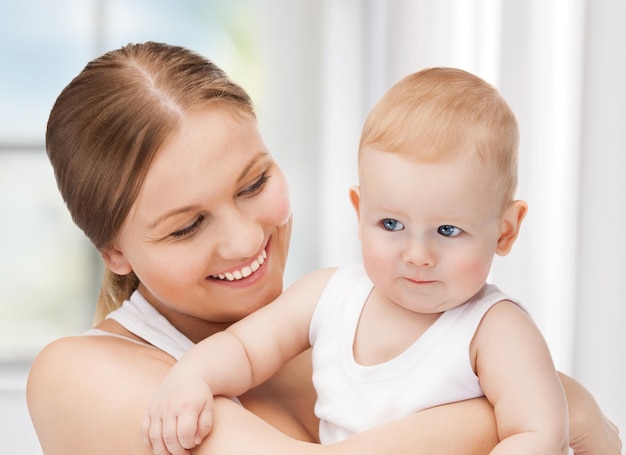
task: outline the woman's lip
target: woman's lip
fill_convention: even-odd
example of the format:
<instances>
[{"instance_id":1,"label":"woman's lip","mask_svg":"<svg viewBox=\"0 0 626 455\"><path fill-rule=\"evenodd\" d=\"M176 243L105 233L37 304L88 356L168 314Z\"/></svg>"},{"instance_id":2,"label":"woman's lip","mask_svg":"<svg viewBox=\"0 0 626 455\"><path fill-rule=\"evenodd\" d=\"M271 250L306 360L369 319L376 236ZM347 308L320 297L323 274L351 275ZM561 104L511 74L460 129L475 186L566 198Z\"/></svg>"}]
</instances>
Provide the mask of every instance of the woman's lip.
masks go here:
<instances>
[{"instance_id":1,"label":"woman's lip","mask_svg":"<svg viewBox=\"0 0 626 455\"><path fill-rule=\"evenodd\" d=\"M209 278L226 282L236 282L250 277L256 273L261 269L267 258L267 252L264 248L256 258L246 265L241 267L220 273L210 275Z\"/></svg>"}]
</instances>

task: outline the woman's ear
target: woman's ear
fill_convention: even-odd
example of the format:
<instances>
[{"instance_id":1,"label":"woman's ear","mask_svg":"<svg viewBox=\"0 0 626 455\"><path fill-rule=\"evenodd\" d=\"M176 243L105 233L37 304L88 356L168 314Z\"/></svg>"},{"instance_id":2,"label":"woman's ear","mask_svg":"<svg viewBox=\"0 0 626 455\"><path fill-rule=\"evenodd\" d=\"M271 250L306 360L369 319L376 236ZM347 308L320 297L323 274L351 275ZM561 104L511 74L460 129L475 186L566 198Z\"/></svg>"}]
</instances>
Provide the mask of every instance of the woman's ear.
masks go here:
<instances>
[{"instance_id":1,"label":"woman's ear","mask_svg":"<svg viewBox=\"0 0 626 455\"><path fill-rule=\"evenodd\" d=\"M114 247L108 247L100 250L99 251L104 261L106 267L116 274L119 275L126 275L132 272L132 268L125 257L124 253L118 249Z\"/></svg>"},{"instance_id":2,"label":"woman's ear","mask_svg":"<svg viewBox=\"0 0 626 455\"><path fill-rule=\"evenodd\" d=\"M527 212L528 208L527 204L521 200L517 200L512 202L511 202L505 210L500 223L500 231L497 245L496 254L503 256L509 253L519 233L522 222Z\"/></svg>"}]
</instances>

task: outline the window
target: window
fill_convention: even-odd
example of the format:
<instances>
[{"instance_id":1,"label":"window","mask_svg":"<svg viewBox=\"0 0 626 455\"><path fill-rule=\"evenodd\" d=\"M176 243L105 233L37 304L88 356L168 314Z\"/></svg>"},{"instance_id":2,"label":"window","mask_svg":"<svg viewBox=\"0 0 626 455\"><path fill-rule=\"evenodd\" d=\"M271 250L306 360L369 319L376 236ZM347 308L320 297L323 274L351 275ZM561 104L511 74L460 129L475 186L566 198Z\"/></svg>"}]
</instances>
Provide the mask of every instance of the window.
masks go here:
<instances>
[{"instance_id":1,"label":"window","mask_svg":"<svg viewBox=\"0 0 626 455\"><path fill-rule=\"evenodd\" d=\"M69 0L62 2L43 0L3 2L0 23L0 129L0 287L0 362L30 360L49 341L62 336L80 333L90 326L102 273L97 253L86 238L72 222L59 194L44 149L45 126L50 109L61 90L91 59L107 50L130 43L151 40L183 45L212 58L248 89L254 91L256 48L254 30L247 19L255 17L251 3L245 0L222 2L217 0L179 2L172 0Z\"/></svg>"}]
</instances>

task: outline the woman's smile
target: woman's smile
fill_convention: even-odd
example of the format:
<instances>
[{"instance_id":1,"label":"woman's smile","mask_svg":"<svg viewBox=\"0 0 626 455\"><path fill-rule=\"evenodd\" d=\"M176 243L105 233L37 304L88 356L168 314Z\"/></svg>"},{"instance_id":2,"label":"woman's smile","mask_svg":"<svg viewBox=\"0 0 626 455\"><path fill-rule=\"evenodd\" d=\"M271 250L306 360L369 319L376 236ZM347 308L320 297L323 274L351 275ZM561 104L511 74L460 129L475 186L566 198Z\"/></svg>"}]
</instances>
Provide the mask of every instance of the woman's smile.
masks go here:
<instances>
[{"instance_id":1,"label":"woman's smile","mask_svg":"<svg viewBox=\"0 0 626 455\"><path fill-rule=\"evenodd\" d=\"M248 264L242 267L228 271L225 271L221 273L211 275L210 278L231 282L235 281L239 281L252 276L254 274L261 268L268 256L264 248L263 251L253 260Z\"/></svg>"}]
</instances>

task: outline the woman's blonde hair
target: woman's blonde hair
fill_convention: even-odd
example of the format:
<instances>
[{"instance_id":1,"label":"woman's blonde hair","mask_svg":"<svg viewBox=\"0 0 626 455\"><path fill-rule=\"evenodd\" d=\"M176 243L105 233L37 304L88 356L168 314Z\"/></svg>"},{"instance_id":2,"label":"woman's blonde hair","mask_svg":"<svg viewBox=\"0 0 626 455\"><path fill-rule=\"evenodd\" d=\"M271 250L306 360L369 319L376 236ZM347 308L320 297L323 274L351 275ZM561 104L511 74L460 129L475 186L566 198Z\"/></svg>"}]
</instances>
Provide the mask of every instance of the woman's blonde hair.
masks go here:
<instances>
[{"instance_id":1,"label":"woman's blonde hair","mask_svg":"<svg viewBox=\"0 0 626 455\"><path fill-rule=\"evenodd\" d=\"M517 184L517 159L519 135L517 121L511 109L496 89L482 79L463 70L452 68L429 68L407 76L394 85L376 104L366 120L361 137L359 150L366 146L385 151L401 153L411 159L422 161L432 161L455 157L462 153L475 153L486 163L495 164L501 176L502 192L505 199L512 200Z\"/></svg>"},{"instance_id":2,"label":"woman's blonde hair","mask_svg":"<svg viewBox=\"0 0 626 455\"><path fill-rule=\"evenodd\" d=\"M254 115L253 105L247 93L212 62L184 48L155 42L148 42L141 44L133 44L111 51L88 63L61 93L54 104L48 121L46 135L46 149L54 170L58 187L75 223L85 234L99 251L112 245L141 188L149 167L157 151L166 138L176 131L185 112L198 105L208 103L220 103L237 111ZM111 311L120 306L138 286L138 280L134 273L122 276L106 270L96 309L95 322L100 321Z\"/></svg>"}]
</instances>

